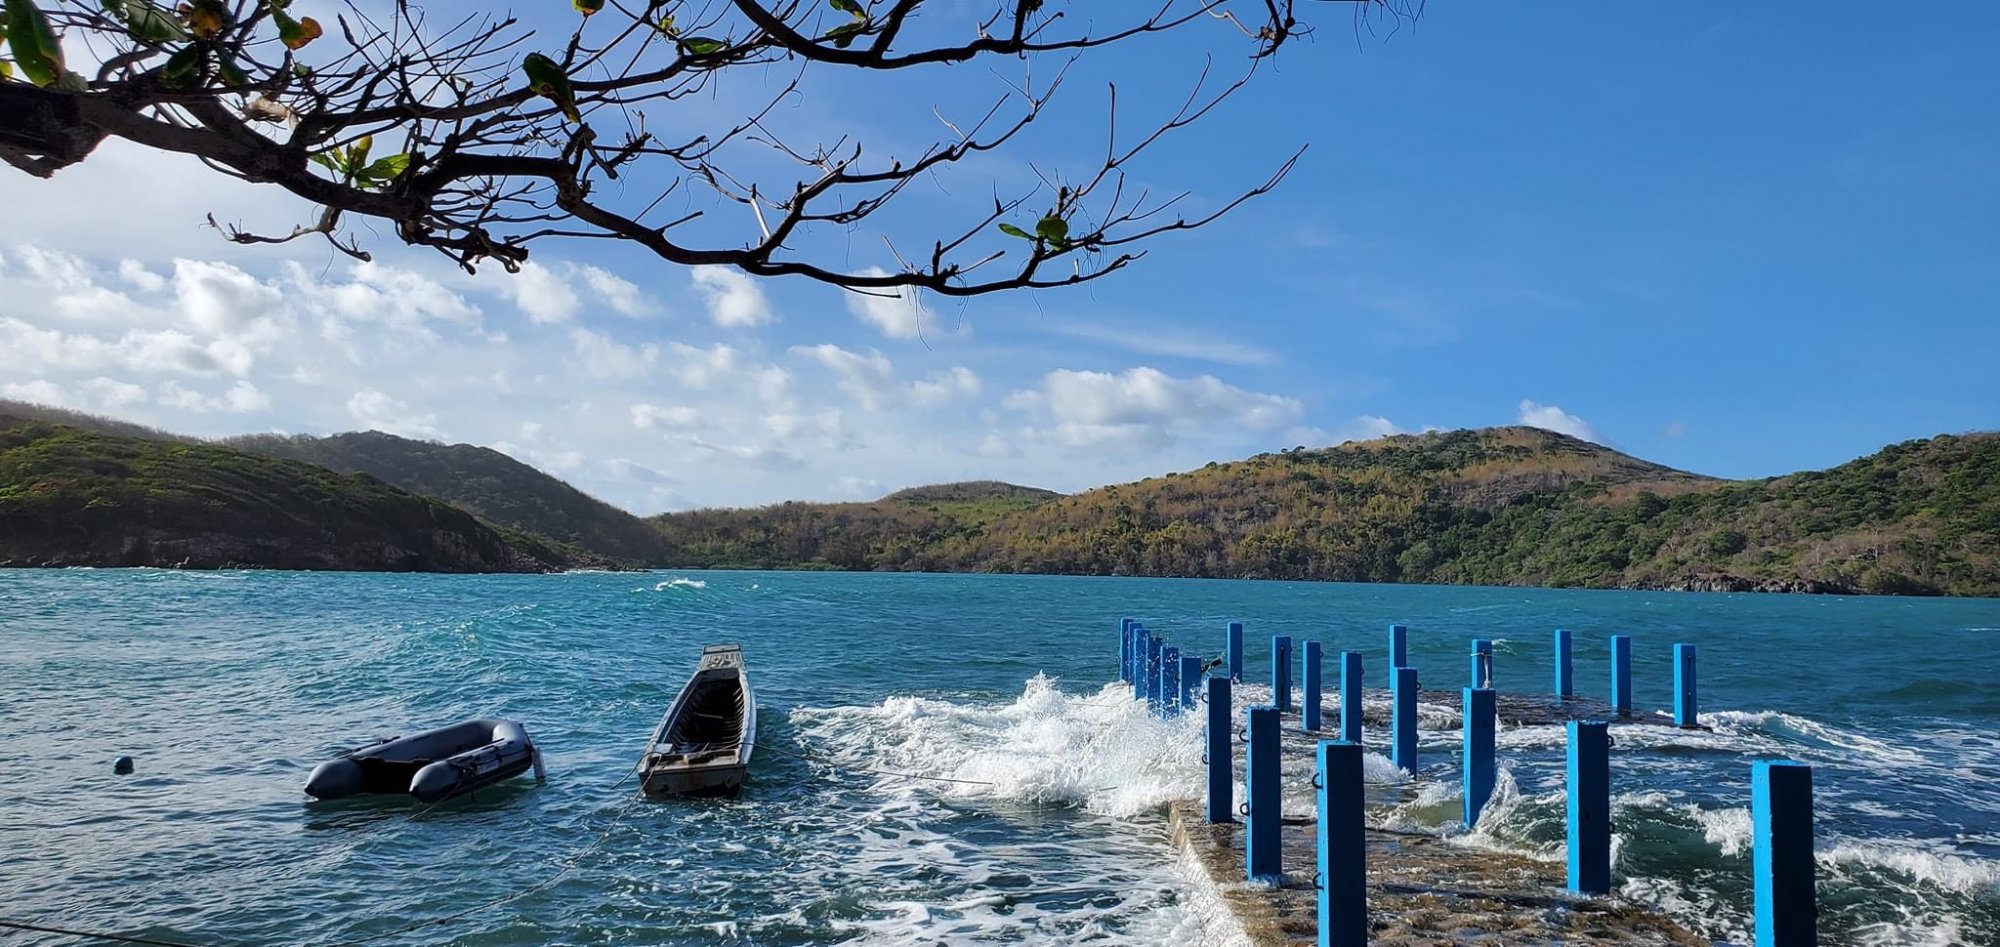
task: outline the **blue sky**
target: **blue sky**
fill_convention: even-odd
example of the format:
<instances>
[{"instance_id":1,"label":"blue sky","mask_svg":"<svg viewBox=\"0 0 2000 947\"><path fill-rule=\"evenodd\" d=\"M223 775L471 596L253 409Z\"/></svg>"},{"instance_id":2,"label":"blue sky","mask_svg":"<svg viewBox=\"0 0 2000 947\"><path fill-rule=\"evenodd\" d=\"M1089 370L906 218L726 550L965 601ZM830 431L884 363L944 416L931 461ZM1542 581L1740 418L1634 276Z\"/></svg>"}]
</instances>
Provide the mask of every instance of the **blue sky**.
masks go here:
<instances>
[{"instance_id":1,"label":"blue sky","mask_svg":"<svg viewBox=\"0 0 2000 947\"><path fill-rule=\"evenodd\" d=\"M534 275L469 279L373 230L378 266L361 271L315 247L237 249L198 226L204 212L278 225L305 214L289 199L117 146L48 183L0 174L0 205L21 208L0 244L0 389L200 434L378 428L423 437L494 445L640 513L695 505L868 497L917 482L988 476L1072 490L1277 448L1381 433L1531 421L1569 430L1645 458L1718 476L1751 477L1829 466L1901 439L2000 426L1989 366L2000 353L2000 122L2000 14L1987 5L1936 5L1918 17L1859 2L1728 6L1431 4L1423 21L1391 38L1357 33L1337 5L1311 5L1317 28L1221 110L1152 154L1135 179L1208 208L1257 180L1300 143L1311 148L1282 188L1205 230L1158 241L1145 262L1082 289L875 306L814 283L692 274L627 248L544 243ZM1084 60L1069 77L1065 100L1016 150L912 190L886 223L906 245L1044 168L1081 170L1102 147L1104 82L1115 81L1132 122L1171 107L1205 54L1233 69L1242 46L1207 28ZM972 66L859 79L831 74L776 119L801 136L855 132L887 153L909 153L936 134L931 106L960 115L1019 76ZM859 266L895 266L875 233L816 234L804 245ZM660 122L700 128L764 87L753 77Z\"/></svg>"}]
</instances>

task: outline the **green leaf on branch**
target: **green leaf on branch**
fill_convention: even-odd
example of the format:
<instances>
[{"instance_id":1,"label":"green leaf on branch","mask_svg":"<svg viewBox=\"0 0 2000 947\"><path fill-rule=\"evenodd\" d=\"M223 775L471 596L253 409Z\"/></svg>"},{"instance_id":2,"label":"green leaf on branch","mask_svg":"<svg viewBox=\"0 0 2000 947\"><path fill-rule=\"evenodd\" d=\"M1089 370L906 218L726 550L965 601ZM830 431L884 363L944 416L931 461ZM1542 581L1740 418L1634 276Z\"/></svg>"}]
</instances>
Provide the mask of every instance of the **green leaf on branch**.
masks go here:
<instances>
[{"instance_id":1,"label":"green leaf on branch","mask_svg":"<svg viewBox=\"0 0 2000 947\"><path fill-rule=\"evenodd\" d=\"M25 78L35 86L48 87L63 78L66 70L61 50L49 20L33 0L4 0L8 38L13 50L13 59Z\"/></svg>"},{"instance_id":2,"label":"green leaf on branch","mask_svg":"<svg viewBox=\"0 0 2000 947\"><path fill-rule=\"evenodd\" d=\"M605 0L572 0L573 8L584 16L588 17L602 10L605 4Z\"/></svg>"},{"instance_id":3,"label":"green leaf on branch","mask_svg":"<svg viewBox=\"0 0 2000 947\"><path fill-rule=\"evenodd\" d=\"M217 74L224 84L232 88L241 88L251 84L251 80L247 73L231 59L224 58L218 61Z\"/></svg>"},{"instance_id":4,"label":"green leaf on branch","mask_svg":"<svg viewBox=\"0 0 2000 947\"><path fill-rule=\"evenodd\" d=\"M695 36L682 38L678 40L682 49L689 55L707 55L723 51L728 48L728 42L711 38Z\"/></svg>"},{"instance_id":5,"label":"green leaf on branch","mask_svg":"<svg viewBox=\"0 0 2000 947\"><path fill-rule=\"evenodd\" d=\"M566 117L575 122L581 122L580 113L576 105L573 87L567 74L559 64L545 55L538 53L530 53L523 59L522 68L529 81L532 91L547 98L556 103Z\"/></svg>"},{"instance_id":6,"label":"green leaf on branch","mask_svg":"<svg viewBox=\"0 0 2000 947\"><path fill-rule=\"evenodd\" d=\"M306 17L295 20L281 10L273 9L272 14L273 20L278 27L281 41L288 49L296 51L323 35L323 28L313 17Z\"/></svg>"},{"instance_id":7,"label":"green leaf on branch","mask_svg":"<svg viewBox=\"0 0 2000 947\"><path fill-rule=\"evenodd\" d=\"M162 84L171 89L184 89L193 86L198 78L203 56L201 48L197 46L187 46L175 52L161 68Z\"/></svg>"},{"instance_id":8,"label":"green leaf on branch","mask_svg":"<svg viewBox=\"0 0 2000 947\"><path fill-rule=\"evenodd\" d=\"M1005 222L998 224L998 229L1005 234L1023 239L1033 241L1035 237L1017 226Z\"/></svg>"},{"instance_id":9,"label":"green leaf on branch","mask_svg":"<svg viewBox=\"0 0 2000 947\"><path fill-rule=\"evenodd\" d=\"M824 35L823 39L832 42L836 47L844 49L851 45L856 35L863 31L868 24L864 21L858 21L845 24L834 28Z\"/></svg>"},{"instance_id":10,"label":"green leaf on branch","mask_svg":"<svg viewBox=\"0 0 2000 947\"><path fill-rule=\"evenodd\" d=\"M129 34L140 41L157 44L172 41L186 41L192 36L173 13L146 0L103 0L102 7L125 25Z\"/></svg>"},{"instance_id":11,"label":"green leaf on branch","mask_svg":"<svg viewBox=\"0 0 2000 947\"><path fill-rule=\"evenodd\" d=\"M847 13L858 19L864 18L866 14L856 0L829 0L830 5L834 10Z\"/></svg>"},{"instance_id":12,"label":"green leaf on branch","mask_svg":"<svg viewBox=\"0 0 2000 947\"><path fill-rule=\"evenodd\" d=\"M1036 225L1036 234L1046 240L1058 250L1068 249L1069 226L1066 220L1054 214L1050 214L1043 217Z\"/></svg>"},{"instance_id":13,"label":"green leaf on branch","mask_svg":"<svg viewBox=\"0 0 2000 947\"><path fill-rule=\"evenodd\" d=\"M403 153L384 157L377 160L356 172L355 176L358 180L378 184L385 184L399 176L408 168L411 159L409 154Z\"/></svg>"}]
</instances>

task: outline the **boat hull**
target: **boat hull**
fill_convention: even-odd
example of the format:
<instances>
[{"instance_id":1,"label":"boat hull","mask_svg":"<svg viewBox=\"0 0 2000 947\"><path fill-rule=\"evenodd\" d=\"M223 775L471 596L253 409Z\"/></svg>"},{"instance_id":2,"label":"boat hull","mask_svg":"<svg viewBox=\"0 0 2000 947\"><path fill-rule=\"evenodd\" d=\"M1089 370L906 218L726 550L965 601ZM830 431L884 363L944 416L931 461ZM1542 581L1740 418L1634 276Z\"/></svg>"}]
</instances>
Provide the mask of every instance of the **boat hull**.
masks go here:
<instances>
[{"instance_id":1,"label":"boat hull","mask_svg":"<svg viewBox=\"0 0 2000 947\"><path fill-rule=\"evenodd\" d=\"M723 767L674 768L656 770L649 774L640 789L648 798L659 799L682 797L690 798L737 797L747 775L747 765L734 765Z\"/></svg>"},{"instance_id":2,"label":"boat hull","mask_svg":"<svg viewBox=\"0 0 2000 947\"><path fill-rule=\"evenodd\" d=\"M660 723L640 760L641 792L649 798L736 796L744 783L756 739L756 702L741 660L740 649L731 644L705 647L699 664Z\"/></svg>"}]
</instances>

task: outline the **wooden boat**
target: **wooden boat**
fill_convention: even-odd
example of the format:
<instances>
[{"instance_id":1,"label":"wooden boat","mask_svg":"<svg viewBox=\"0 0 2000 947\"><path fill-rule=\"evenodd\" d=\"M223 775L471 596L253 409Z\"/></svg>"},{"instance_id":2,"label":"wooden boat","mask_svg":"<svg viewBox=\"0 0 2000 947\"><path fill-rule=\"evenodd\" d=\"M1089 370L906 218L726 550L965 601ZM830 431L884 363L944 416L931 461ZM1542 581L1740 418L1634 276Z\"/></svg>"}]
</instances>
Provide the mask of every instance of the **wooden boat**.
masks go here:
<instances>
[{"instance_id":1,"label":"wooden boat","mask_svg":"<svg viewBox=\"0 0 2000 947\"><path fill-rule=\"evenodd\" d=\"M756 704L738 645L726 644L705 647L696 670L656 729L640 764L642 793L653 798L736 795L744 781L754 748L756 732Z\"/></svg>"},{"instance_id":2,"label":"wooden boat","mask_svg":"<svg viewBox=\"0 0 2000 947\"><path fill-rule=\"evenodd\" d=\"M422 802L434 803L493 784L533 769L538 780L544 778L541 756L524 727L517 721L479 718L401 738L389 738L320 764L311 772L304 791L318 799L331 799L366 793L408 793Z\"/></svg>"}]
</instances>

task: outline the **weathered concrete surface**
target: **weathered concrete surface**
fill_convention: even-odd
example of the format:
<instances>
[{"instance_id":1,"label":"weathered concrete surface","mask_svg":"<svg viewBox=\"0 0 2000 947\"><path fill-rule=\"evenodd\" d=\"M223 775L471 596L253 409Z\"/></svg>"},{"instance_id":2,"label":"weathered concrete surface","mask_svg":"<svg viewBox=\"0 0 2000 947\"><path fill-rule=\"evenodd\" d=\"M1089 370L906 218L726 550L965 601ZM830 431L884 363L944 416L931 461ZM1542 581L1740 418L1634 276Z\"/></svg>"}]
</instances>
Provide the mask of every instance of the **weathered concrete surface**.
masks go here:
<instances>
[{"instance_id":1,"label":"weathered concrete surface","mask_svg":"<svg viewBox=\"0 0 2000 947\"><path fill-rule=\"evenodd\" d=\"M1563 865L1458 845L1433 836L1369 830L1367 835L1369 941L1381 945L1500 944L1706 945L1710 943L1648 907L1615 898L1573 898L1567 894ZM1169 806L1169 825L1175 845L1190 852L1234 909L1255 947L1283 947L1316 943L1315 824L1311 818L1286 818L1282 834L1286 883L1279 887L1246 883L1243 824L1209 825L1200 801L1180 801ZM1546 725L1571 720L1614 719L1614 726L1671 725L1671 719L1643 710L1620 722L1602 700L1501 692L1496 698L1497 714L1505 725ZM1316 735L1300 732L1295 714L1285 714L1281 738L1286 759L1309 759L1316 741L1332 737L1339 695L1323 696L1323 715L1329 729ZM1366 694L1364 715L1372 736L1387 728L1388 693L1371 690ZM1425 691L1420 698L1432 713L1459 709L1460 691ZM1287 767L1287 796L1303 791L1304 772ZM1371 799L1382 790L1395 794L1393 787L1371 787ZM1237 786L1241 786L1241 755L1237 753Z\"/></svg>"},{"instance_id":2,"label":"weathered concrete surface","mask_svg":"<svg viewBox=\"0 0 2000 947\"><path fill-rule=\"evenodd\" d=\"M1369 943L1378 945L1509 944L1705 945L1709 942L1653 911L1615 898L1571 899L1565 892L1561 867L1516 856L1465 848L1428 836L1368 831ZM1282 888L1245 883L1242 824L1205 824L1199 803L1184 801L1170 805L1169 822L1175 845L1189 849L1234 910L1255 947L1288 947L1316 942L1316 892L1311 884L1316 855L1313 822L1287 819L1283 832L1285 864L1292 867Z\"/></svg>"}]
</instances>

